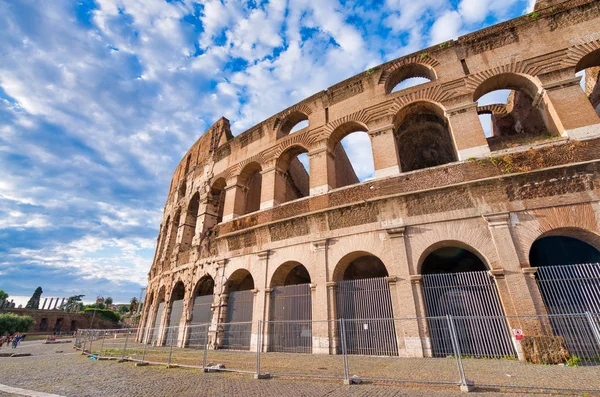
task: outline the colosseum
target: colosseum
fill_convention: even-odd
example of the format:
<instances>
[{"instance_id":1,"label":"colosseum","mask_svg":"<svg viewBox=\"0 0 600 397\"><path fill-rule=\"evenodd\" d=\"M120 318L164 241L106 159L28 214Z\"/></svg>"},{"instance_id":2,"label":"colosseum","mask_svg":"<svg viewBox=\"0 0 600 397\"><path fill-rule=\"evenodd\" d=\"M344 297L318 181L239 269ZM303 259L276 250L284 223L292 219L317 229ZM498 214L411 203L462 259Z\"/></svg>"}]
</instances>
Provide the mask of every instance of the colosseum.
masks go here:
<instances>
[{"instance_id":1,"label":"colosseum","mask_svg":"<svg viewBox=\"0 0 600 397\"><path fill-rule=\"evenodd\" d=\"M443 347L432 319L449 315L479 317L481 321L471 328L472 338L496 339L492 352L500 357L518 350L511 328L534 334L537 321L522 321L523 317L560 313L600 312L600 110L600 2L587 0L540 0L532 13L387 62L317 93L233 137L228 119L217 120L189 149L174 172L160 227L155 257L148 278L142 324L153 331L137 336L155 344L163 343L167 326L179 326L178 344L186 345L189 325L209 324L209 347L335 355L340 340L336 319L382 320L345 334L350 352L389 353L402 356L427 357L443 355ZM372 152L374 176L360 180L341 141L351 134L366 134L362 150ZM484 103L483 96L507 89L507 103ZM399 330L384 319L411 319ZM227 324L246 324L233 336L227 334ZM420 77L416 86L404 82Z\"/></svg>"}]
</instances>

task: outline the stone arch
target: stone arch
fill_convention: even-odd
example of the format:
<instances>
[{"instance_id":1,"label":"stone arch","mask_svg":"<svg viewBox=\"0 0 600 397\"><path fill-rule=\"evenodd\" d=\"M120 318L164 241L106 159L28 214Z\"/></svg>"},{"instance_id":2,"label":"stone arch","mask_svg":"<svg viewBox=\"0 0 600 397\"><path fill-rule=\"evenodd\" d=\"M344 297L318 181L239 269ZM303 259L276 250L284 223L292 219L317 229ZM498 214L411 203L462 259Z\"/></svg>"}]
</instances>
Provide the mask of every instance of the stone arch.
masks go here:
<instances>
[{"instance_id":1,"label":"stone arch","mask_svg":"<svg viewBox=\"0 0 600 397\"><path fill-rule=\"evenodd\" d=\"M491 266L485 256L478 250L472 246L462 241L456 240L442 240L444 241L439 241L431 245L422 252L419 258L417 268L419 274L424 274L423 266L425 262L430 256L432 254L441 250L450 249L457 249L462 250L468 252L473 255L486 267L480 270L490 270Z\"/></svg>"},{"instance_id":2,"label":"stone arch","mask_svg":"<svg viewBox=\"0 0 600 397\"><path fill-rule=\"evenodd\" d=\"M401 108L395 116L393 121L402 171L407 172L441 165L457 161L457 155L448 120L442 107L435 103L427 101L417 101Z\"/></svg>"},{"instance_id":3,"label":"stone arch","mask_svg":"<svg viewBox=\"0 0 600 397\"><path fill-rule=\"evenodd\" d=\"M213 227L213 226L222 222L224 213L226 180L222 176L213 182L210 191L207 206L204 227L206 229Z\"/></svg>"},{"instance_id":4,"label":"stone arch","mask_svg":"<svg viewBox=\"0 0 600 397\"><path fill-rule=\"evenodd\" d=\"M579 72L586 69L594 67L600 66L600 48L591 51L586 54L580 58L575 67L575 72Z\"/></svg>"},{"instance_id":5,"label":"stone arch","mask_svg":"<svg viewBox=\"0 0 600 397\"><path fill-rule=\"evenodd\" d=\"M301 263L297 261L287 261L277 267L271 278L270 287L279 287L300 284L311 284L311 278L307 268Z\"/></svg>"},{"instance_id":6,"label":"stone arch","mask_svg":"<svg viewBox=\"0 0 600 397\"><path fill-rule=\"evenodd\" d=\"M162 235L160 235L161 238L159 242L159 249L157 257L157 259L160 258L160 257L165 250L165 245L167 240L167 236L169 231L171 217L168 215L166 220L164 224L165 225L161 227L161 231Z\"/></svg>"},{"instance_id":7,"label":"stone arch","mask_svg":"<svg viewBox=\"0 0 600 397\"><path fill-rule=\"evenodd\" d=\"M262 166L257 162L250 162L243 168L238 176L238 183L242 188L242 196L235 198L243 201L238 205L235 206L241 210L240 216L253 212L258 211L260 208L262 184Z\"/></svg>"},{"instance_id":8,"label":"stone arch","mask_svg":"<svg viewBox=\"0 0 600 397\"><path fill-rule=\"evenodd\" d=\"M598 48L589 52L580 59L576 66L575 71L580 72L585 71L585 92L597 114L600 116L600 48Z\"/></svg>"},{"instance_id":9,"label":"stone arch","mask_svg":"<svg viewBox=\"0 0 600 397\"><path fill-rule=\"evenodd\" d=\"M277 131L276 135L277 139L284 137L290 134L294 127L300 123L304 121L308 121L308 114L299 110L294 110L287 115L277 126Z\"/></svg>"},{"instance_id":10,"label":"stone arch","mask_svg":"<svg viewBox=\"0 0 600 397\"><path fill-rule=\"evenodd\" d=\"M212 307L214 300L214 295L215 281L210 275L206 274L198 280L192 291L191 302L191 324L204 324L212 322Z\"/></svg>"},{"instance_id":11,"label":"stone arch","mask_svg":"<svg viewBox=\"0 0 600 397\"><path fill-rule=\"evenodd\" d=\"M206 274L198 280L193 289L193 296L201 296L212 295L214 294L215 282L212 276Z\"/></svg>"},{"instance_id":12,"label":"stone arch","mask_svg":"<svg viewBox=\"0 0 600 397\"><path fill-rule=\"evenodd\" d=\"M367 125L359 121L349 120L339 125L329 134L327 144L328 147L333 150L335 147L343 138L351 133L359 131L362 132L368 132L368 129Z\"/></svg>"},{"instance_id":13,"label":"stone arch","mask_svg":"<svg viewBox=\"0 0 600 397\"><path fill-rule=\"evenodd\" d=\"M225 290L227 294L233 291L246 291L255 289L254 279L252 275L248 270L244 269L237 269L228 277L225 286Z\"/></svg>"},{"instance_id":14,"label":"stone arch","mask_svg":"<svg viewBox=\"0 0 600 397\"><path fill-rule=\"evenodd\" d=\"M310 192L310 176L309 172L302 163L301 158L304 154L304 161L308 160L307 154L308 150L303 146L298 143L287 148L278 158L276 162L275 197L276 202L281 203L309 196Z\"/></svg>"},{"instance_id":15,"label":"stone arch","mask_svg":"<svg viewBox=\"0 0 600 397\"><path fill-rule=\"evenodd\" d=\"M560 265L577 264L593 262L600 262L600 235L584 229L575 227L560 227L546 232L537 237L534 242L530 245L528 256L530 266L535 267L543 265Z\"/></svg>"},{"instance_id":16,"label":"stone arch","mask_svg":"<svg viewBox=\"0 0 600 397\"><path fill-rule=\"evenodd\" d=\"M186 215L184 223L183 233L181 242L182 250L186 250L191 248L192 242L196 232L197 218L198 218L200 203L200 193L196 192L192 197L189 202L187 208Z\"/></svg>"},{"instance_id":17,"label":"stone arch","mask_svg":"<svg viewBox=\"0 0 600 397\"><path fill-rule=\"evenodd\" d=\"M506 89L523 91L532 98L536 98L541 89L540 83L530 76L525 74L519 73L508 72L506 73L499 73L489 77L479 83L473 93L473 102L477 102L482 96L494 91Z\"/></svg>"},{"instance_id":18,"label":"stone arch","mask_svg":"<svg viewBox=\"0 0 600 397\"><path fill-rule=\"evenodd\" d=\"M338 188L361 182L357 171L357 167L363 165L353 161L342 144L350 144L342 142L347 138L352 140L352 137L361 138L358 134L365 135L362 139L365 143L364 152L372 154L371 142L368 136L368 126L360 121L350 120L337 126L329 135L327 143L333 163L331 167L328 167L329 176L328 180L332 181L332 188ZM367 163L367 169L374 173L374 163L372 157L369 165Z\"/></svg>"},{"instance_id":19,"label":"stone arch","mask_svg":"<svg viewBox=\"0 0 600 397\"><path fill-rule=\"evenodd\" d=\"M380 277L385 277L389 276L389 271L381 259L367 251L355 251L347 254L339 260L334 269L332 279L336 281L362 279Z\"/></svg>"},{"instance_id":20,"label":"stone arch","mask_svg":"<svg viewBox=\"0 0 600 397\"><path fill-rule=\"evenodd\" d=\"M430 65L419 63L409 63L401 66L390 72L390 73L385 82L385 93L390 94L397 85L408 79L420 77L421 78L425 78L431 81L437 80L437 75L434 68Z\"/></svg>"}]
</instances>

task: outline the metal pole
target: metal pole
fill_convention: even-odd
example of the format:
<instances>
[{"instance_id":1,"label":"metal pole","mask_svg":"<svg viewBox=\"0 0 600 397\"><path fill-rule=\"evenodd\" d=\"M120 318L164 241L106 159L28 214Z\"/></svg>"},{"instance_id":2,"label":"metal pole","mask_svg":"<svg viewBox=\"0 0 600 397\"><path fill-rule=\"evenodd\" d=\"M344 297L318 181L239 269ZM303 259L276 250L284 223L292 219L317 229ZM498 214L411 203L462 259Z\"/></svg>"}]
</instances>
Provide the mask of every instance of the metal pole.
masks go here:
<instances>
[{"instance_id":1,"label":"metal pole","mask_svg":"<svg viewBox=\"0 0 600 397\"><path fill-rule=\"evenodd\" d=\"M206 336L204 349L203 356L203 363L202 368L204 369L206 368L207 354L208 345L209 331L209 325L206 325Z\"/></svg>"},{"instance_id":2,"label":"metal pole","mask_svg":"<svg viewBox=\"0 0 600 397\"><path fill-rule=\"evenodd\" d=\"M123 348L122 359L123 361L125 358L126 353L128 338L129 334L129 330L127 330L126 335L124 346Z\"/></svg>"},{"instance_id":3,"label":"metal pole","mask_svg":"<svg viewBox=\"0 0 600 397\"><path fill-rule=\"evenodd\" d=\"M104 341L106 337L106 331L104 331L104 336L102 338L101 342L101 346L100 351L98 356L102 356L103 355L103 351Z\"/></svg>"},{"instance_id":4,"label":"metal pole","mask_svg":"<svg viewBox=\"0 0 600 397\"><path fill-rule=\"evenodd\" d=\"M90 355L93 354L92 345L93 345L94 333L95 332L91 331L90 341L90 345L89 350Z\"/></svg>"},{"instance_id":5,"label":"metal pole","mask_svg":"<svg viewBox=\"0 0 600 397\"><path fill-rule=\"evenodd\" d=\"M143 342L144 346L141 362L143 363L145 359L146 352L148 343L148 341L144 339L142 342ZM145 333L145 330L144 331Z\"/></svg>"},{"instance_id":6,"label":"metal pole","mask_svg":"<svg viewBox=\"0 0 600 397\"><path fill-rule=\"evenodd\" d=\"M341 344L344 366L344 380L349 383L349 367L347 354L346 337L345 321L342 319L339 320L340 324L340 328Z\"/></svg>"},{"instance_id":7,"label":"metal pole","mask_svg":"<svg viewBox=\"0 0 600 397\"><path fill-rule=\"evenodd\" d=\"M173 346L173 339L172 335L174 334L174 329L173 332L170 333L171 335L169 343L170 347L169 355L168 358L167 367L171 366L170 365L171 360L172 356Z\"/></svg>"},{"instance_id":8,"label":"metal pole","mask_svg":"<svg viewBox=\"0 0 600 397\"><path fill-rule=\"evenodd\" d=\"M468 386L466 379L462 362L460 347L454 326L454 324L451 314L446 316L450 332L451 339L453 347L454 353L455 351L457 365L459 372L461 386Z\"/></svg>"},{"instance_id":9,"label":"metal pole","mask_svg":"<svg viewBox=\"0 0 600 397\"><path fill-rule=\"evenodd\" d=\"M258 328L257 341L257 345L256 350L257 348L256 363L256 372L257 376L260 375L260 353L262 349L261 342L261 333L262 325L261 320L258 320Z\"/></svg>"},{"instance_id":10,"label":"metal pole","mask_svg":"<svg viewBox=\"0 0 600 397\"><path fill-rule=\"evenodd\" d=\"M597 326L594 319L592 314L589 312L585 312L586 316L590 326L595 339L599 349L600 349L600 331Z\"/></svg>"}]
</instances>

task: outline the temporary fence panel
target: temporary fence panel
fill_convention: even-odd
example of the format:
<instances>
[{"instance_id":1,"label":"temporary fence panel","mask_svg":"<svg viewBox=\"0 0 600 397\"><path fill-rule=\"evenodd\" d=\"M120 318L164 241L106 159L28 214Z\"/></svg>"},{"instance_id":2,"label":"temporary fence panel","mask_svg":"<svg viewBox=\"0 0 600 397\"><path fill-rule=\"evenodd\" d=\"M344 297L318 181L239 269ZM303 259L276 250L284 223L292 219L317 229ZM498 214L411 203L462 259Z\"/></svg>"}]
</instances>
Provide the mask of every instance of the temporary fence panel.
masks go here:
<instances>
[{"instance_id":1,"label":"temporary fence panel","mask_svg":"<svg viewBox=\"0 0 600 397\"><path fill-rule=\"evenodd\" d=\"M269 351L278 352L297 352L308 353L312 352L312 305L310 284L295 285L276 287L270 292L270 321L266 325L266 331L269 336L268 341Z\"/></svg>"},{"instance_id":2,"label":"temporary fence panel","mask_svg":"<svg viewBox=\"0 0 600 397\"><path fill-rule=\"evenodd\" d=\"M537 268L536 275L537 283L548 313L555 316L550 316L550 321L555 333L563 337L569 351L578 356L586 356L592 351L600 356L600 348L593 337L592 331L585 317L567 317L562 315L575 314L579 315L587 312L600 313L600 264L590 264L571 265L557 266L542 266ZM574 331L582 329L586 327L586 331L583 335ZM579 322L578 326L574 327L572 322Z\"/></svg>"},{"instance_id":3,"label":"temporary fence panel","mask_svg":"<svg viewBox=\"0 0 600 397\"><path fill-rule=\"evenodd\" d=\"M227 349L246 350L250 349L252 326L252 318L254 298L254 293L250 290L229 292L226 315L226 324L221 325L221 330L223 333L223 338L221 347Z\"/></svg>"},{"instance_id":4,"label":"temporary fence panel","mask_svg":"<svg viewBox=\"0 0 600 397\"><path fill-rule=\"evenodd\" d=\"M182 300L177 300L173 301L171 308L169 319L168 327L165 333L165 341L177 340L178 335L173 333L179 331L179 323L183 314L184 302L183 298Z\"/></svg>"},{"instance_id":5,"label":"temporary fence panel","mask_svg":"<svg viewBox=\"0 0 600 397\"><path fill-rule=\"evenodd\" d=\"M165 303L161 301L158 307L155 319L154 325L151 336L151 340L153 344L157 341L160 336L160 326L164 309Z\"/></svg>"},{"instance_id":6,"label":"temporary fence panel","mask_svg":"<svg viewBox=\"0 0 600 397\"><path fill-rule=\"evenodd\" d=\"M459 339L460 349L463 355L479 357L515 357L516 355L497 290L488 272L484 271L444 274L423 275L423 293L428 317L444 317L448 315L454 316L455 325ZM443 337L447 332L447 324L444 319L428 318L428 326L433 356L444 357L452 354L452 349L447 339Z\"/></svg>"},{"instance_id":7,"label":"temporary fence panel","mask_svg":"<svg viewBox=\"0 0 600 397\"><path fill-rule=\"evenodd\" d=\"M212 306L214 299L213 295L204 295L194 297L194 302L192 310L192 317L191 324L192 326L187 328L186 347L200 349L204 349L207 341L207 333L205 327L193 327L196 325L206 325L212 323Z\"/></svg>"},{"instance_id":8,"label":"temporary fence panel","mask_svg":"<svg viewBox=\"0 0 600 397\"><path fill-rule=\"evenodd\" d=\"M388 282L384 277L376 278L342 281L337 284L336 300L337 314L338 318L357 321L346 321L346 348L348 354L379 355L399 355L393 318L392 301ZM338 346L338 354L340 350L342 346Z\"/></svg>"}]
</instances>

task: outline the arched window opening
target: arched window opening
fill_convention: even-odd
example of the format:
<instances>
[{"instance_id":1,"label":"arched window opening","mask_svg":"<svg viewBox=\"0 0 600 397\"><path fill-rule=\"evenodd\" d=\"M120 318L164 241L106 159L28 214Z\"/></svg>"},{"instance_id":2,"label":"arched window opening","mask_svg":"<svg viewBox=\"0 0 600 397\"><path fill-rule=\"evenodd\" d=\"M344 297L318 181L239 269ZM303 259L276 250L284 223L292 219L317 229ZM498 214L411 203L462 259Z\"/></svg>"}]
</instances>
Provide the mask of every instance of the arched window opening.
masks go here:
<instances>
[{"instance_id":1,"label":"arched window opening","mask_svg":"<svg viewBox=\"0 0 600 397\"><path fill-rule=\"evenodd\" d=\"M218 178L213 184L211 188L206 212L205 223L205 230L210 228L217 224L222 222L223 218L225 201L225 192L226 182L224 178Z\"/></svg>"},{"instance_id":2,"label":"arched window opening","mask_svg":"<svg viewBox=\"0 0 600 397\"><path fill-rule=\"evenodd\" d=\"M262 182L262 175L261 173L262 169L258 163L250 163L243 170L239 177L239 182L242 187L242 194L240 206L240 215L242 215L257 211L260 209Z\"/></svg>"},{"instance_id":3,"label":"arched window opening","mask_svg":"<svg viewBox=\"0 0 600 397\"><path fill-rule=\"evenodd\" d=\"M335 268L333 278L338 280L336 290L336 308L337 318L344 320L346 331L346 348L349 354L382 355L393 356L398 355L398 348L396 334L393 320L394 316L388 280L386 279L388 272L382 261L377 257L364 252L355 252L344 257ZM372 335L379 335L375 340Z\"/></svg>"},{"instance_id":4,"label":"arched window opening","mask_svg":"<svg viewBox=\"0 0 600 397\"><path fill-rule=\"evenodd\" d=\"M42 318L40 322L39 331L47 331L48 329L48 318Z\"/></svg>"},{"instance_id":5,"label":"arched window opening","mask_svg":"<svg viewBox=\"0 0 600 397\"><path fill-rule=\"evenodd\" d=\"M422 64L408 64L410 65L405 65L392 72L390 76L387 79L385 85L387 95L388 94L436 80L437 78L435 71L429 66Z\"/></svg>"},{"instance_id":6,"label":"arched window opening","mask_svg":"<svg viewBox=\"0 0 600 397\"><path fill-rule=\"evenodd\" d=\"M196 233L196 228L199 209L200 201L200 196L197 191L192 197L188 205L185 222L183 226L181 246L181 250L184 251L190 249L192 245L193 239Z\"/></svg>"},{"instance_id":7,"label":"arched window opening","mask_svg":"<svg viewBox=\"0 0 600 397\"><path fill-rule=\"evenodd\" d=\"M191 154L187 156L186 163L184 171L184 175L187 175L189 171L191 160Z\"/></svg>"},{"instance_id":8,"label":"arched window opening","mask_svg":"<svg viewBox=\"0 0 600 397\"><path fill-rule=\"evenodd\" d=\"M69 332L72 333L76 331L78 327L77 324L76 320L72 320L71 323L70 329Z\"/></svg>"},{"instance_id":9,"label":"arched window opening","mask_svg":"<svg viewBox=\"0 0 600 397\"><path fill-rule=\"evenodd\" d=\"M249 350L251 341L252 321L254 302L254 282L250 273L244 269L238 269L229 278L226 284L228 293L227 298L226 324L223 328L223 332L221 348L240 350Z\"/></svg>"},{"instance_id":10,"label":"arched window opening","mask_svg":"<svg viewBox=\"0 0 600 397\"><path fill-rule=\"evenodd\" d=\"M270 295L270 318L272 330L269 336L269 351L312 353L312 304L310 283L311 279L307 269L300 262L291 261L283 264L275 271L271 281L272 291Z\"/></svg>"},{"instance_id":11,"label":"arched window opening","mask_svg":"<svg viewBox=\"0 0 600 397\"><path fill-rule=\"evenodd\" d=\"M334 177L330 183L333 184L332 188L338 188L354 184L365 181L374 177L374 164L370 138L367 133L367 128L359 123L349 122L337 128L331 135L329 139L329 147L332 148L333 169Z\"/></svg>"},{"instance_id":12,"label":"arched window opening","mask_svg":"<svg viewBox=\"0 0 600 397\"><path fill-rule=\"evenodd\" d=\"M433 356L444 357L453 352L446 343L449 329L442 319L448 315L455 316L454 322L459 339L460 349L463 354L476 357L516 357L509 330L503 317L504 313L496 286L487 271L487 267L481 258L469 249L460 244L449 242L429 251L421 265L423 277L423 294L429 329L440 331L430 333ZM490 343L480 343L483 339Z\"/></svg>"},{"instance_id":13,"label":"arched window opening","mask_svg":"<svg viewBox=\"0 0 600 397\"><path fill-rule=\"evenodd\" d=\"M288 115L283 122L280 127L278 131L277 138L281 138L290 134L301 130L309 126L308 116L302 112L296 111Z\"/></svg>"},{"instance_id":14,"label":"arched window opening","mask_svg":"<svg viewBox=\"0 0 600 397\"><path fill-rule=\"evenodd\" d=\"M562 337L570 355L576 355L584 360L596 357L600 354L600 347L594 343L591 330L581 331L574 334L571 322L578 318L585 318L585 312L600 313L600 236L580 229L567 228L555 230L542 236L532 244L529 255L530 266L537 268L535 275L536 281L543 301L548 314L552 315L549 319L555 334ZM577 314L581 317L572 317Z\"/></svg>"},{"instance_id":15,"label":"arched window opening","mask_svg":"<svg viewBox=\"0 0 600 397\"><path fill-rule=\"evenodd\" d=\"M576 70L583 78L583 88L597 114L600 116L600 49L592 52L583 57L576 66Z\"/></svg>"},{"instance_id":16,"label":"arched window opening","mask_svg":"<svg viewBox=\"0 0 600 397\"><path fill-rule=\"evenodd\" d=\"M170 311L164 341L165 344L176 344L180 338L179 325L183 314L185 291L185 286L180 280L175 286L171 294L170 305Z\"/></svg>"},{"instance_id":17,"label":"arched window opening","mask_svg":"<svg viewBox=\"0 0 600 397\"><path fill-rule=\"evenodd\" d=\"M418 102L401 109L394 119L401 168L403 172L407 172L441 165L453 162L457 160L454 144L449 129L449 124L442 109L433 104L426 102Z\"/></svg>"},{"instance_id":18,"label":"arched window opening","mask_svg":"<svg viewBox=\"0 0 600 397\"><path fill-rule=\"evenodd\" d=\"M535 99L538 95L538 86L528 78L522 75L510 73L506 73L491 77L485 81L475 90L474 98L478 106L477 110L491 151L500 150L517 145L551 138L555 133L552 121L540 104L535 103Z\"/></svg>"},{"instance_id":19,"label":"arched window opening","mask_svg":"<svg viewBox=\"0 0 600 397\"><path fill-rule=\"evenodd\" d=\"M307 197L310 193L310 179L309 168L305 165L308 161L307 150L299 146L293 146L282 154L278 160L277 165L278 170L275 188L276 202L281 203L298 199L303 197Z\"/></svg>"},{"instance_id":20,"label":"arched window opening","mask_svg":"<svg viewBox=\"0 0 600 397\"><path fill-rule=\"evenodd\" d=\"M164 227L161 227L161 238L159 244L160 249L159 252L159 258L161 254L162 255L165 249L165 244L167 240L168 233L168 229L170 225L170 216L169 216L164 224Z\"/></svg>"},{"instance_id":21,"label":"arched window opening","mask_svg":"<svg viewBox=\"0 0 600 397\"><path fill-rule=\"evenodd\" d=\"M159 292L157 299L157 303L154 309L154 324L153 328L150 332L150 339L152 342L152 344L156 344L160 337L161 333L160 329L165 306L165 288L163 287Z\"/></svg>"},{"instance_id":22,"label":"arched window opening","mask_svg":"<svg viewBox=\"0 0 600 397\"><path fill-rule=\"evenodd\" d=\"M176 244L178 231L181 220L181 209L178 209L174 217L170 227L167 248L166 246L165 266L168 266L174 248Z\"/></svg>"},{"instance_id":23,"label":"arched window opening","mask_svg":"<svg viewBox=\"0 0 600 397\"><path fill-rule=\"evenodd\" d=\"M179 187L178 194L178 199L180 199L183 197L185 197L187 188L186 180L184 179L181 183Z\"/></svg>"}]
</instances>

